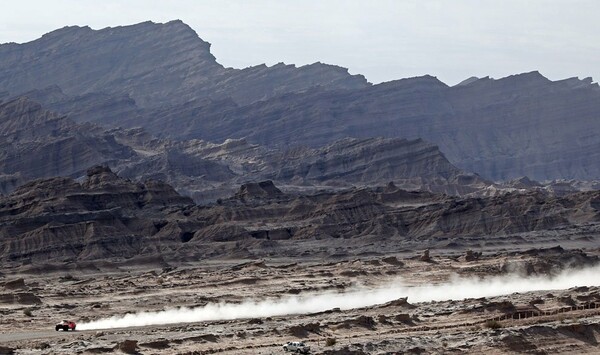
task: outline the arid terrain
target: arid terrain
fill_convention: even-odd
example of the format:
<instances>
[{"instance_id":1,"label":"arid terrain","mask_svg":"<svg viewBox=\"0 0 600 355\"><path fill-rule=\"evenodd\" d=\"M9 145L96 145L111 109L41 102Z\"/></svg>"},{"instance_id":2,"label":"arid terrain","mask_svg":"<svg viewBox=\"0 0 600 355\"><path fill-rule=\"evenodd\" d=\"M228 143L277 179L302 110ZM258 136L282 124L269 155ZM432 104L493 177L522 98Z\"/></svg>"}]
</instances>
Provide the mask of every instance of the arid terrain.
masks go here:
<instances>
[{"instance_id":1,"label":"arid terrain","mask_svg":"<svg viewBox=\"0 0 600 355\"><path fill-rule=\"evenodd\" d=\"M463 278L496 277L519 271L521 278L557 273L561 268L572 267L580 268L596 264L600 250L565 250L559 247L515 252L430 254L429 261L421 255L394 255L322 261L311 261L301 258L183 264L177 267L141 267L133 265L112 265L103 270L57 270L45 276L26 271L3 278L1 349L14 349L19 354L87 353L196 354L222 353L231 354L283 354L282 343L303 340L315 354L472 353L508 354L513 353L551 354L597 353L600 333L600 287L578 287L503 294L496 296L449 300L433 288L422 296L438 299L433 301L412 300L404 294L390 294L391 302L346 310L344 300L339 298L339 306L306 314L296 314L298 307L289 304L289 315L255 316L242 315L240 319L212 320L185 323L172 319L170 325L150 325L127 328L101 329L77 330L73 332L54 331L54 324L63 319L75 320L81 328L86 322L129 313L203 306L214 303L242 304L247 300L263 301L315 295L348 293L401 283L409 288L430 287L446 283L452 274ZM241 312L259 312L257 305ZM486 290L462 290L476 294Z\"/></svg>"},{"instance_id":2,"label":"arid terrain","mask_svg":"<svg viewBox=\"0 0 600 355\"><path fill-rule=\"evenodd\" d=\"M400 189L391 183L384 187L352 188L316 192L282 191L270 181L243 184L233 196L207 205L198 205L160 181L135 182L119 177L107 167L89 168L85 179L55 178L31 181L0 199L0 260L3 266L0 276L2 312L1 352L22 354L89 353L197 353L264 354L281 353L283 342L304 340L315 354L456 353L470 352L593 353L598 350L600 298L598 233L599 199L597 190L560 195L538 190L510 192L486 197L460 197ZM64 319L78 322L74 332L54 331L55 324Z\"/></svg>"},{"instance_id":3,"label":"arid terrain","mask_svg":"<svg viewBox=\"0 0 600 355\"><path fill-rule=\"evenodd\" d=\"M71 26L58 29L30 42L0 44L0 354L212 354L280 354L285 343L303 341L313 354L514 354L600 354L600 87L591 78L551 80L534 70L497 79L472 77L450 87L430 74L374 84L342 67L317 62L302 66L261 64L240 69L224 67L190 25L178 20L98 29ZM55 330L55 324L64 320L78 323L74 331Z\"/></svg>"}]
</instances>

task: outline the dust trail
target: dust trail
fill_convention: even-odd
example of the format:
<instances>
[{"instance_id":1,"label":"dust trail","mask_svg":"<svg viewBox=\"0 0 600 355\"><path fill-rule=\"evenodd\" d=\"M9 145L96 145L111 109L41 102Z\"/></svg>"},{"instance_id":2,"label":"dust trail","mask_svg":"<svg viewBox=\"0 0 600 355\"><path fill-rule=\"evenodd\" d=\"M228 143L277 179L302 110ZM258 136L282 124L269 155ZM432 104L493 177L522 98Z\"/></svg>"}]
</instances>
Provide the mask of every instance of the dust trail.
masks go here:
<instances>
[{"instance_id":1,"label":"dust trail","mask_svg":"<svg viewBox=\"0 0 600 355\"><path fill-rule=\"evenodd\" d=\"M348 309L370 306L385 303L406 296L410 302L420 302L485 297L528 291L562 289L578 286L600 286L600 264L589 268L574 270L566 270L553 277L524 277L516 275L507 275L482 279L454 277L446 283L413 287L405 285L398 279L376 288L357 288L341 293L308 294L263 300L255 300L249 299L240 303L215 303L195 308L180 308L161 311L133 313L80 324L77 329L85 330L196 322L212 320L225 320L311 313L329 310L333 308Z\"/></svg>"}]
</instances>

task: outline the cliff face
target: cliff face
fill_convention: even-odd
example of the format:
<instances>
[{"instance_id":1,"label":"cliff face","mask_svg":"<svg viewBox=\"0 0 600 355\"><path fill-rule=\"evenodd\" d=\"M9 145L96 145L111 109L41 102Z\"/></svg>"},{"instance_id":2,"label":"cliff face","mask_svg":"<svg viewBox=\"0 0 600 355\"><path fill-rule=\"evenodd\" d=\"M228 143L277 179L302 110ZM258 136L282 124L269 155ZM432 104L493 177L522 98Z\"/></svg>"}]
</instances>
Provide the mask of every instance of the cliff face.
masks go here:
<instances>
[{"instance_id":1,"label":"cliff face","mask_svg":"<svg viewBox=\"0 0 600 355\"><path fill-rule=\"evenodd\" d=\"M32 261L53 262L84 260L95 260L113 257L130 257L143 253L144 249L153 247L143 243L144 237L149 238L161 228L160 220L167 215L161 210L168 207L191 205L193 201L179 195L169 186L159 182L134 183L120 179L109 168L97 167L88 171L86 179L81 184L67 178L56 178L34 181L22 186L8 197L0 199L0 260L5 261L28 260Z\"/></svg>"}]
</instances>

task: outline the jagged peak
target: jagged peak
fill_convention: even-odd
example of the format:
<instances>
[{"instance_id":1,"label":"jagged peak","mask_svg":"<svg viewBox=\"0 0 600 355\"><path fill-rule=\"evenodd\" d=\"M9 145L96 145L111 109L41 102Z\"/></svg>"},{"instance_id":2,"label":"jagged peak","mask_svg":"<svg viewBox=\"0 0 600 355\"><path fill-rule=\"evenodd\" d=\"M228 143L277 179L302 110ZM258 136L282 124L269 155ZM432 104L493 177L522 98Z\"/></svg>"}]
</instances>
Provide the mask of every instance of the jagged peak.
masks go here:
<instances>
[{"instance_id":1,"label":"jagged peak","mask_svg":"<svg viewBox=\"0 0 600 355\"><path fill-rule=\"evenodd\" d=\"M475 76L472 76L462 81L455 85L456 86L466 86L471 84L475 82L480 80L481 79Z\"/></svg>"},{"instance_id":2,"label":"jagged peak","mask_svg":"<svg viewBox=\"0 0 600 355\"><path fill-rule=\"evenodd\" d=\"M468 87L472 87L476 85L488 85L496 83L501 84L505 84L507 83L521 85L543 85L547 84L558 85L571 89L584 88L589 88L596 89L600 88L599 84L594 82L592 77L588 77L581 79L577 77L573 77L560 80L553 81L547 78L538 71L533 71L529 72L523 73L508 76L498 79L491 78L488 76L481 78L471 77L453 86L455 88Z\"/></svg>"},{"instance_id":3,"label":"jagged peak","mask_svg":"<svg viewBox=\"0 0 600 355\"><path fill-rule=\"evenodd\" d=\"M578 78L580 77L573 77L569 78L557 81L554 83L561 85L565 85L572 89L585 88L589 88L591 87L598 88L598 83L594 82L592 77L588 77L581 79Z\"/></svg>"},{"instance_id":4,"label":"jagged peak","mask_svg":"<svg viewBox=\"0 0 600 355\"><path fill-rule=\"evenodd\" d=\"M294 64L287 64L283 62L279 62L269 67L272 68L296 68L296 65Z\"/></svg>"},{"instance_id":5,"label":"jagged peak","mask_svg":"<svg viewBox=\"0 0 600 355\"><path fill-rule=\"evenodd\" d=\"M65 26L42 35L41 39L48 39L52 38L53 39L57 37L62 36L66 34L85 32L85 33L93 31L90 26L84 25L86 26L73 25L71 26Z\"/></svg>"},{"instance_id":6,"label":"jagged peak","mask_svg":"<svg viewBox=\"0 0 600 355\"><path fill-rule=\"evenodd\" d=\"M437 78L437 77L427 74L426 75L406 78L384 82L379 84L373 85L373 88L390 88L406 86L424 85L428 87L442 87L446 88L449 86Z\"/></svg>"},{"instance_id":7,"label":"jagged peak","mask_svg":"<svg viewBox=\"0 0 600 355\"><path fill-rule=\"evenodd\" d=\"M32 41L17 44L18 46L25 45L31 43L40 43L53 42L62 43L65 41L70 41L74 38L85 36L95 31L91 27L87 26L71 25L73 26L65 26L61 28L54 30L42 35L41 37Z\"/></svg>"},{"instance_id":8,"label":"jagged peak","mask_svg":"<svg viewBox=\"0 0 600 355\"><path fill-rule=\"evenodd\" d=\"M533 71L507 76L499 79L495 79L488 76L480 78L472 77L465 80L456 85L452 88L462 89L460 88L478 89L482 86L498 85L503 86L511 87L515 86L518 87L541 86L552 84L553 82L544 76L538 71Z\"/></svg>"},{"instance_id":9,"label":"jagged peak","mask_svg":"<svg viewBox=\"0 0 600 355\"><path fill-rule=\"evenodd\" d=\"M128 33L145 33L149 30L169 30L174 33L178 32L184 34L186 34L210 48L210 43L203 40L191 27L180 20L174 20L164 23L150 21L146 21L134 24L121 26L107 27L100 29L93 29L89 26L81 26L77 25L67 26L52 31L45 34L40 38L31 42L42 41L55 41L63 39L69 39L75 36L85 36L91 34L105 34Z\"/></svg>"},{"instance_id":10,"label":"jagged peak","mask_svg":"<svg viewBox=\"0 0 600 355\"><path fill-rule=\"evenodd\" d=\"M109 186L125 185L129 185L133 186L134 184L121 178L115 173L106 165L98 165L90 168L86 171L86 177L81 186L87 189L94 189L103 188Z\"/></svg>"},{"instance_id":11,"label":"jagged peak","mask_svg":"<svg viewBox=\"0 0 600 355\"><path fill-rule=\"evenodd\" d=\"M523 176L509 181L509 184L522 186L523 187L532 187L536 186L538 187L543 186L538 182L536 181L531 179L527 176Z\"/></svg>"},{"instance_id":12,"label":"jagged peak","mask_svg":"<svg viewBox=\"0 0 600 355\"><path fill-rule=\"evenodd\" d=\"M304 65L299 67L300 68L312 69L313 68L326 68L330 70L336 70L344 73L348 73L348 68L341 66L332 64L324 63L318 61L313 63Z\"/></svg>"},{"instance_id":13,"label":"jagged peak","mask_svg":"<svg viewBox=\"0 0 600 355\"><path fill-rule=\"evenodd\" d=\"M105 31L127 31L139 29L162 29L177 30L191 34L197 37L204 42L208 43L200 38L196 32L187 24L180 20L172 20L164 23L149 21L145 21L140 23L128 25L111 27L107 27L99 30L93 30L98 32Z\"/></svg>"},{"instance_id":14,"label":"jagged peak","mask_svg":"<svg viewBox=\"0 0 600 355\"><path fill-rule=\"evenodd\" d=\"M536 70L534 71L511 75L497 80L495 81L500 82L508 82L510 81L517 82L544 83L551 83L551 81L540 73L540 72Z\"/></svg>"},{"instance_id":15,"label":"jagged peak","mask_svg":"<svg viewBox=\"0 0 600 355\"><path fill-rule=\"evenodd\" d=\"M252 73L261 72L266 72L275 70L280 71L285 71L297 73L305 73L311 75L318 75L327 74L327 77L333 81L340 79L351 78L355 83L357 82L363 86L371 86L372 84L361 74L350 74L348 68L336 65L319 62L298 66L295 64L287 64L283 62L279 62L271 66L264 63L247 67L240 70L242 72Z\"/></svg>"},{"instance_id":16,"label":"jagged peak","mask_svg":"<svg viewBox=\"0 0 600 355\"><path fill-rule=\"evenodd\" d=\"M533 71L521 73L522 74L516 74L516 76L522 76L535 77L539 78L548 79L537 70L533 70Z\"/></svg>"}]
</instances>

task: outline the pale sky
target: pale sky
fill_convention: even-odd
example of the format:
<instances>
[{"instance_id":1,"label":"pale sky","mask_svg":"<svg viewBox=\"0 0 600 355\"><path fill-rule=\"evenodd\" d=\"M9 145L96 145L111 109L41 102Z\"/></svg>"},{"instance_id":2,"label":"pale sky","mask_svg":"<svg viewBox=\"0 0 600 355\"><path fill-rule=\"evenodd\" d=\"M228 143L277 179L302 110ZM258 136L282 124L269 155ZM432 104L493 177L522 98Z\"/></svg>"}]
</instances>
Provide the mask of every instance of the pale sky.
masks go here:
<instances>
[{"instance_id":1,"label":"pale sky","mask_svg":"<svg viewBox=\"0 0 600 355\"><path fill-rule=\"evenodd\" d=\"M240 68L263 63L270 65L281 63L303 65L319 61L346 67L354 74L362 74L375 83L408 77L430 74L451 85L471 76L500 78L508 75L536 70L553 80L576 76L581 78L592 76L596 82L600 77L600 0L362 0L216 0L212 1L192 0L51 0L0 0L0 43L31 41L52 30L69 25L88 25L95 29L147 21L162 22L180 19L192 27L200 37L212 44L212 52L220 63L226 66Z\"/></svg>"}]
</instances>

